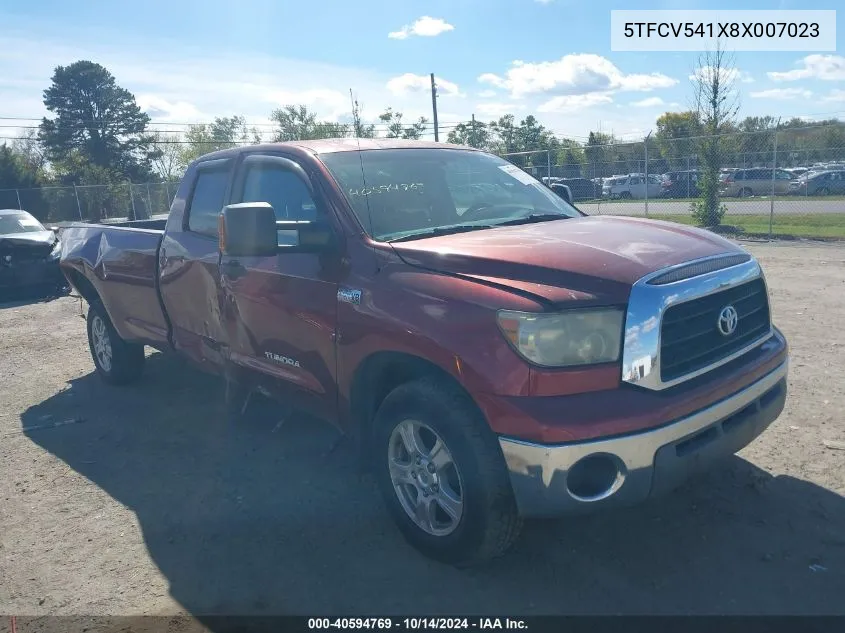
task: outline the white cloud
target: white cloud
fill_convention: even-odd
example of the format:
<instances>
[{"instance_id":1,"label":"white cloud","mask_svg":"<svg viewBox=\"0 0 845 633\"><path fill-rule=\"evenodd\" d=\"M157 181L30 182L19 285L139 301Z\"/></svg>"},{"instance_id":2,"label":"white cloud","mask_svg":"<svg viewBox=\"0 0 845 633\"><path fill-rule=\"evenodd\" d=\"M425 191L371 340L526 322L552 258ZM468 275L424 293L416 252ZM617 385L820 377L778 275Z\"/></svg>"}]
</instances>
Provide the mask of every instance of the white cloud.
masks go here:
<instances>
[{"instance_id":1,"label":"white cloud","mask_svg":"<svg viewBox=\"0 0 845 633\"><path fill-rule=\"evenodd\" d=\"M521 98L527 95L541 94L565 96L578 95L615 90L648 91L659 88L667 88L677 84L677 80L660 73L642 74L625 74L609 60L601 56L592 54L572 54L551 62L527 63L520 60L514 61L504 77L491 73L485 73L478 77L478 81L509 90L513 98Z\"/></svg>"},{"instance_id":2,"label":"white cloud","mask_svg":"<svg viewBox=\"0 0 845 633\"><path fill-rule=\"evenodd\" d=\"M612 103L613 99L609 94L603 93L588 93L590 94L558 96L538 106L538 112L573 112L585 109L593 106Z\"/></svg>"},{"instance_id":3,"label":"white cloud","mask_svg":"<svg viewBox=\"0 0 845 633\"><path fill-rule=\"evenodd\" d=\"M152 94L138 94L136 97L136 102L142 111L146 112L153 120L164 122L188 122L200 120L206 117L195 105L186 101L181 101L171 102L156 95Z\"/></svg>"},{"instance_id":4,"label":"white cloud","mask_svg":"<svg viewBox=\"0 0 845 633\"><path fill-rule=\"evenodd\" d=\"M404 40L411 36L430 37L434 37L443 33L454 30L454 26L439 18L433 18L429 16L422 16L410 25L405 25L398 31L390 32L387 38Z\"/></svg>"},{"instance_id":5,"label":"white cloud","mask_svg":"<svg viewBox=\"0 0 845 633\"><path fill-rule=\"evenodd\" d=\"M660 107L667 104L659 97L649 97L642 100L636 101L631 103L630 106L645 108Z\"/></svg>"},{"instance_id":6,"label":"white cloud","mask_svg":"<svg viewBox=\"0 0 845 633\"><path fill-rule=\"evenodd\" d=\"M814 79L830 81L845 81L845 57L833 55L827 55L814 54L805 57L798 63L803 67L783 72L772 71L767 73L768 77L775 81L792 81L804 79Z\"/></svg>"},{"instance_id":7,"label":"white cloud","mask_svg":"<svg viewBox=\"0 0 845 633\"><path fill-rule=\"evenodd\" d=\"M115 77L118 84L134 94L139 105L150 114L154 123L187 123L210 122L214 117L241 115L251 124L262 124L261 129L269 133L268 118L273 109L286 105L305 104L321 119L348 121L351 115L350 87L360 102L362 120L375 123L388 105L403 113L407 120L430 115L430 98L421 99L419 93L395 94L385 87L391 75L374 70L258 54L202 54L171 40L158 40L153 47L128 33L113 34L113 39L93 37L94 31L83 30L80 38L35 40L23 29L17 32L12 26L4 36L4 47L0 54L0 103L4 115L37 118L48 114L42 103L42 91L49 86L55 65L87 58L105 66ZM451 95L456 89L453 83L438 80L441 95ZM20 133L8 128L4 137ZM469 108L462 116L469 119Z\"/></svg>"},{"instance_id":8,"label":"white cloud","mask_svg":"<svg viewBox=\"0 0 845 633\"><path fill-rule=\"evenodd\" d=\"M845 102L845 90L839 89L833 89L829 94L825 96L822 100L826 102L834 102L838 103L841 102Z\"/></svg>"},{"instance_id":9,"label":"white cloud","mask_svg":"<svg viewBox=\"0 0 845 633\"><path fill-rule=\"evenodd\" d=\"M477 80L481 83L485 83L490 84L498 88L507 88L507 81L503 79L497 75L492 73L484 73L479 76Z\"/></svg>"},{"instance_id":10,"label":"white cloud","mask_svg":"<svg viewBox=\"0 0 845 633\"><path fill-rule=\"evenodd\" d=\"M489 90L483 90L478 93L478 97L481 98L486 99L494 97L497 94L495 90L491 90L487 89Z\"/></svg>"},{"instance_id":11,"label":"white cloud","mask_svg":"<svg viewBox=\"0 0 845 633\"><path fill-rule=\"evenodd\" d=\"M477 113L485 117L496 118L525 109L524 106L520 104L493 102L484 102L476 105Z\"/></svg>"},{"instance_id":12,"label":"white cloud","mask_svg":"<svg viewBox=\"0 0 845 633\"><path fill-rule=\"evenodd\" d=\"M386 85L387 89L394 95L401 96L413 93L426 92L430 92L431 88L431 81L429 75L418 75L411 73L406 73L389 80ZM435 77L438 96L462 96L457 84L440 78Z\"/></svg>"},{"instance_id":13,"label":"white cloud","mask_svg":"<svg viewBox=\"0 0 845 633\"><path fill-rule=\"evenodd\" d=\"M733 68L722 68L720 71L720 78L723 83L754 83L754 77L748 72ZM698 68L688 78L694 82L701 78L706 81L707 77L711 76L714 72L710 67Z\"/></svg>"},{"instance_id":14,"label":"white cloud","mask_svg":"<svg viewBox=\"0 0 845 633\"><path fill-rule=\"evenodd\" d=\"M431 119L429 84L421 90L394 95L387 87L387 82L401 73L380 70L378 66L363 69L340 61L333 64L239 50L221 52L196 50L187 43L150 33L139 33L129 28L103 30L95 25L76 25L72 38L64 24L40 20L37 25L4 15L4 45L0 51L0 109L4 115L37 119L47 114L41 99L56 65L86 58L102 64L114 74L118 84L132 92L162 130L183 129L174 123L210 122L214 117L240 115L266 133L268 139L273 129L268 119L272 110L282 105L305 103L321 119L345 122L351 121L349 87L359 102L364 122L378 122L378 116L389 106L404 115L402 120L411 121L423 116ZM550 130L580 138L600 120L602 129L612 129L619 136L631 136L636 131L653 127L654 112L647 109L627 107L627 99L618 110L607 105L608 96L588 98L603 101L576 111L577 102L546 104L565 108L538 114L537 107L558 95L546 93L514 102L505 90L494 90L500 96L482 97L477 92L494 86L473 85L472 99L444 98L438 111L441 124L470 120L473 111L478 120L486 121L510 112L521 118L533 111ZM253 32L254 24L243 22L243 33ZM16 136L20 131L8 127L3 136ZM31 35L35 28L43 35L36 40ZM21 119L20 127L38 124Z\"/></svg>"},{"instance_id":15,"label":"white cloud","mask_svg":"<svg viewBox=\"0 0 845 633\"><path fill-rule=\"evenodd\" d=\"M752 92L749 94L753 98L776 100L789 100L801 98L806 99L812 97L812 91L798 88L789 88L777 89L778 88Z\"/></svg>"}]
</instances>

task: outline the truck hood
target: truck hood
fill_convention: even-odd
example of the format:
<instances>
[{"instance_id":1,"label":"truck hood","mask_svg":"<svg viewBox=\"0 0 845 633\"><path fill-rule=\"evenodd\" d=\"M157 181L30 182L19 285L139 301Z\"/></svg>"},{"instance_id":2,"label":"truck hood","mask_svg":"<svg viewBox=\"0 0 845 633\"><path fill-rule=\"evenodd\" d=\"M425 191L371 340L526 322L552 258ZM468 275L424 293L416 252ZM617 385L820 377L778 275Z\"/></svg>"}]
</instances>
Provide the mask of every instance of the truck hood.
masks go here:
<instances>
[{"instance_id":1,"label":"truck hood","mask_svg":"<svg viewBox=\"0 0 845 633\"><path fill-rule=\"evenodd\" d=\"M712 255L743 252L741 248L727 240L707 231L673 223L636 218L592 216L439 236L392 244L397 255L409 265L438 272L474 278L480 282L502 285L533 294L543 300L555 303L575 300L601 304L626 302L631 286L644 275L669 266Z\"/></svg>"}]
</instances>

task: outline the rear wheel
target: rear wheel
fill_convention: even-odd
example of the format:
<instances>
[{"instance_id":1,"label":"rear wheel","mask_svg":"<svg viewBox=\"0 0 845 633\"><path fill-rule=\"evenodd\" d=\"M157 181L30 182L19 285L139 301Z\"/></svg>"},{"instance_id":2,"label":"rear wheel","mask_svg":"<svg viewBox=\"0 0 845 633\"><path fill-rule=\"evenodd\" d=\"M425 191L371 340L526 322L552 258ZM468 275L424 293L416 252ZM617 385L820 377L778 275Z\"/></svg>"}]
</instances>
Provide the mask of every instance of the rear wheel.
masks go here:
<instances>
[{"instance_id":1,"label":"rear wheel","mask_svg":"<svg viewBox=\"0 0 845 633\"><path fill-rule=\"evenodd\" d=\"M745 187L740 189L738 193L738 197L749 197L753 195L753 193L751 189L747 187Z\"/></svg>"},{"instance_id":2,"label":"rear wheel","mask_svg":"<svg viewBox=\"0 0 845 633\"><path fill-rule=\"evenodd\" d=\"M825 187L821 187L816 191L816 195L823 196L829 195L831 193L830 192L829 188Z\"/></svg>"},{"instance_id":3,"label":"rear wheel","mask_svg":"<svg viewBox=\"0 0 845 633\"><path fill-rule=\"evenodd\" d=\"M100 376L106 383L114 385L123 385L135 381L142 373L145 359L144 346L127 342L120 337L114 328L103 306L98 302L92 302L89 306L87 318L87 328L90 351L97 371Z\"/></svg>"},{"instance_id":4,"label":"rear wheel","mask_svg":"<svg viewBox=\"0 0 845 633\"><path fill-rule=\"evenodd\" d=\"M630 191L624 191L620 193L619 198L627 200L632 199L632 195Z\"/></svg>"},{"instance_id":5,"label":"rear wheel","mask_svg":"<svg viewBox=\"0 0 845 633\"><path fill-rule=\"evenodd\" d=\"M406 540L425 555L437 560L457 565L466 565L485 561L503 554L518 537L522 522L518 514L505 463L496 439L467 396L447 382L431 378L423 378L397 387L385 398L376 415L373 438L377 481L389 511Z\"/></svg>"}]
</instances>

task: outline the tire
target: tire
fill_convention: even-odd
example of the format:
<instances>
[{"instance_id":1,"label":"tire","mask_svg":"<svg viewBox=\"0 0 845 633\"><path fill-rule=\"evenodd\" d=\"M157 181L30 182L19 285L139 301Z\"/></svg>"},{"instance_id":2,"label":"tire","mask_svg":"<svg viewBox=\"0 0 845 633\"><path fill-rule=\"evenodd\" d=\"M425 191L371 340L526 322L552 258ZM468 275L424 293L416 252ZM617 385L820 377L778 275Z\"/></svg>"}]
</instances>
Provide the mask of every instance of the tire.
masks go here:
<instances>
[{"instance_id":1,"label":"tire","mask_svg":"<svg viewBox=\"0 0 845 633\"><path fill-rule=\"evenodd\" d=\"M467 395L446 381L427 377L398 386L384 400L375 416L372 438L375 476L389 512L406 540L419 551L432 559L458 566L482 563L504 554L516 540L522 527L506 466L497 440ZM434 452L436 457L430 462L425 458L418 466L409 458L406 438L410 429L419 448L430 451L438 437L444 448ZM411 515L414 499L423 500L424 507L432 508L428 529L423 528ZM395 485L390 471L402 474L406 482ZM432 492L429 497L422 497L421 486ZM446 514L447 505L453 512Z\"/></svg>"},{"instance_id":2,"label":"tire","mask_svg":"<svg viewBox=\"0 0 845 633\"><path fill-rule=\"evenodd\" d=\"M753 193L751 189L747 187L743 187L745 188L741 188L738 192L738 197L749 197L753 195Z\"/></svg>"},{"instance_id":3,"label":"tire","mask_svg":"<svg viewBox=\"0 0 845 633\"><path fill-rule=\"evenodd\" d=\"M632 195L630 191L624 191L619 194L620 199L622 199L627 200L632 199Z\"/></svg>"},{"instance_id":4,"label":"tire","mask_svg":"<svg viewBox=\"0 0 845 633\"><path fill-rule=\"evenodd\" d=\"M826 187L822 187L818 189L817 189L814 195L822 196L826 196L830 194L830 190Z\"/></svg>"},{"instance_id":5,"label":"tire","mask_svg":"<svg viewBox=\"0 0 845 633\"><path fill-rule=\"evenodd\" d=\"M89 306L87 318L87 327L89 348L97 372L103 381L111 385L126 385L138 379L142 373L145 361L144 346L127 342L120 337L114 328L103 306L98 302L92 302Z\"/></svg>"}]
</instances>

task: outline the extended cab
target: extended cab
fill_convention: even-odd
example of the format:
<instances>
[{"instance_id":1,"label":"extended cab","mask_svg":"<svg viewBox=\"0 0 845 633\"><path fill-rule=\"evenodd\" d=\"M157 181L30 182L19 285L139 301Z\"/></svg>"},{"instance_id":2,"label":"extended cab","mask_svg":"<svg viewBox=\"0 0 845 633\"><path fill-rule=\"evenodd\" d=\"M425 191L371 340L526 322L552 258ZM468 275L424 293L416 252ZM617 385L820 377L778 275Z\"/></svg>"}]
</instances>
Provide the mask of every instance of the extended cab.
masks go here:
<instances>
[{"instance_id":1,"label":"extended cab","mask_svg":"<svg viewBox=\"0 0 845 633\"><path fill-rule=\"evenodd\" d=\"M237 411L249 393L258 391L334 422L352 438L377 479L389 510L407 540L431 557L457 564L483 560L504 552L517 536L523 517L562 515L637 503L675 487L691 474L746 446L780 415L785 403L788 357L786 339L772 323L766 282L759 263L741 247L710 232L670 223L633 218L585 216L538 181L499 157L465 147L423 142L341 139L249 146L206 155L189 166L166 222L149 221L118 226L76 225L63 231L61 268L87 305L89 343L97 372L109 383L134 381L142 371L145 346L174 351L225 380L228 411Z\"/></svg>"}]
</instances>

